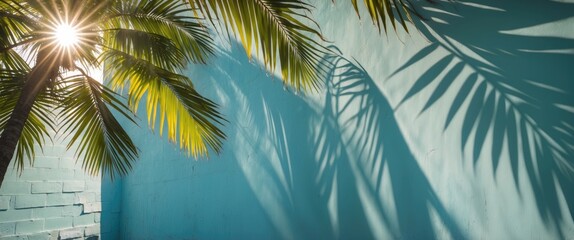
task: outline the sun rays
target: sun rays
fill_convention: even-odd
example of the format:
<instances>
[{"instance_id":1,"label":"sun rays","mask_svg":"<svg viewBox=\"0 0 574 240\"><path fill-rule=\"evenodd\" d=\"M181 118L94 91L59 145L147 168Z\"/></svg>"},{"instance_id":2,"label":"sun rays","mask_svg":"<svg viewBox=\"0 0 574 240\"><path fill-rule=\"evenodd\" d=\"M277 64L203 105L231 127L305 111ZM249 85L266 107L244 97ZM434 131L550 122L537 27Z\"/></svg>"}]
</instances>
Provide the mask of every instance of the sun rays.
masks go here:
<instances>
[{"instance_id":1,"label":"sun rays","mask_svg":"<svg viewBox=\"0 0 574 240\"><path fill-rule=\"evenodd\" d=\"M63 48L74 47L79 41L78 31L77 31L76 27L66 23L60 23L56 28L53 34L54 34L55 39L59 47Z\"/></svg>"}]
</instances>

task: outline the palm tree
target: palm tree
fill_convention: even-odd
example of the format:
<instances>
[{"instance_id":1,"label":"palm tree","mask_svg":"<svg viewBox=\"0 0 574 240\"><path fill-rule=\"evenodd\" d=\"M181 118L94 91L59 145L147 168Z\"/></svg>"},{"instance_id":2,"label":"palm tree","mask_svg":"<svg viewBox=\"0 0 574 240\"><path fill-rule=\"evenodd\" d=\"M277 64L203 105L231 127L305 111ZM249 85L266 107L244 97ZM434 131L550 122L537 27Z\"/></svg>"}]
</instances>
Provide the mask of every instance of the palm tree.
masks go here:
<instances>
[{"instance_id":1,"label":"palm tree","mask_svg":"<svg viewBox=\"0 0 574 240\"><path fill-rule=\"evenodd\" d=\"M0 179L4 178L10 161L14 156L19 170L23 168L25 158L33 161L36 149L50 139L49 130L62 132L71 139L68 146L77 145L76 155L83 160L83 166L89 173L126 174L139 154L137 148L111 111L115 111L132 120L140 102L145 99L147 119L151 128L156 128L192 156L205 156L210 151L219 152L226 135L218 128L226 121L219 112L217 104L202 96L195 90L189 77L182 75L182 71L189 63L204 63L215 52L211 34L232 32L239 38L249 56L253 53L261 58L270 71L279 67L284 82L298 90L317 89L326 67L321 59L326 50L320 43L322 37L315 22L308 15L312 6L299 0L195 0L189 1L167 0L0 0ZM387 30L386 19L390 18L394 29L396 18L406 30L405 20L410 18L410 4L401 0L365 0L368 12L376 26ZM93 72L104 65L108 86L102 85ZM359 13L356 0L352 0L353 7ZM126 94L127 103L119 94Z\"/></svg>"}]
</instances>

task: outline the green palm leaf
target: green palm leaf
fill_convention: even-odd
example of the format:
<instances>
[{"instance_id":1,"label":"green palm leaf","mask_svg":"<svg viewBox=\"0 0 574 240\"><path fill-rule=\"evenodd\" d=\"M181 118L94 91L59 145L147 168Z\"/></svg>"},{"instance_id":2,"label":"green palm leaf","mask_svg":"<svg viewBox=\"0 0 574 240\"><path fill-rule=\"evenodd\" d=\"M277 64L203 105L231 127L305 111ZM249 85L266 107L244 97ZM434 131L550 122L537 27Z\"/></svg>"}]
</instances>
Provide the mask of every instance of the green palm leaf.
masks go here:
<instances>
[{"instance_id":1,"label":"green palm leaf","mask_svg":"<svg viewBox=\"0 0 574 240\"><path fill-rule=\"evenodd\" d=\"M46 140L51 138L48 129L55 130L55 125L52 119L54 119L52 112L54 102L50 95L42 94L38 97L32 108L27 120L24 125L22 132L19 138L15 153L15 158L17 169L22 170L24 166L24 160L28 159L32 164L35 156L37 147L41 149ZM17 74L8 74L5 70L0 73L0 125L0 129L4 129L8 119L17 102L18 96L22 89L25 76Z\"/></svg>"},{"instance_id":2,"label":"green palm leaf","mask_svg":"<svg viewBox=\"0 0 574 240\"><path fill-rule=\"evenodd\" d=\"M387 30L387 19L390 21L393 29L395 32L397 30L395 20L397 20L401 25L406 32L409 32L406 22L412 20L410 13L414 11L411 4L408 0L364 0L364 4L367 10L372 21L377 27L381 31L381 25L383 30L386 34ZM351 0L353 6L358 16L360 16L359 6L358 5L357 0Z\"/></svg>"},{"instance_id":3,"label":"green palm leaf","mask_svg":"<svg viewBox=\"0 0 574 240\"><path fill-rule=\"evenodd\" d=\"M61 88L65 93L62 106L60 110L63 121L64 130L71 136L68 148L77 143L77 149L76 154L84 159L83 166L85 170L92 174L97 174L101 171L109 174L113 177L115 173L125 174L131 169L133 161L137 158L137 149L131 139L111 112L109 106L119 111L125 116L130 116L130 112L121 103L117 96L111 91L89 76L82 75L80 76L74 76L66 79L66 84Z\"/></svg>"},{"instance_id":4,"label":"green palm leaf","mask_svg":"<svg viewBox=\"0 0 574 240\"><path fill-rule=\"evenodd\" d=\"M100 24L105 31L109 30L128 29L145 32L170 39L177 48L184 53L186 58L191 61L204 63L207 59L214 51L213 42L207 30L199 21L199 19L192 17L193 12L180 1L172 0L163 0L135 1L117 1L109 16L103 19Z\"/></svg>"},{"instance_id":5,"label":"green palm leaf","mask_svg":"<svg viewBox=\"0 0 574 240\"><path fill-rule=\"evenodd\" d=\"M108 32L104 45L107 48L127 54L139 59L145 60L155 65L163 68L172 70L184 68L187 62L185 58L185 53L180 50L170 39L161 35L134 30L128 29L120 29Z\"/></svg>"},{"instance_id":6,"label":"green palm leaf","mask_svg":"<svg viewBox=\"0 0 574 240\"><path fill-rule=\"evenodd\" d=\"M264 63L272 72L274 70L279 63L283 81L299 90L315 89L319 88L319 81L326 68L320 59L327 50L318 43L313 37L323 38L316 29L308 26L316 26L315 22L304 13L310 12L311 6L299 0L194 0L189 2L193 8L199 8L202 13L210 19L214 16L218 16L226 25L226 30L235 33L239 38L249 57L255 49L256 55L262 55Z\"/></svg>"},{"instance_id":7,"label":"green palm leaf","mask_svg":"<svg viewBox=\"0 0 574 240\"><path fill-rule=\"evenodd\" d=\"M178 142L180 147L195 157L206 155L209 148L217 152L221 151L222 140L226 136L217 126L223 123L223 117L218 113L216 104L200 95L194 89L189 78L185 76L168 71L143 60L118 51L108 51L103 54L110 67L112 87L128 86L128 103L135 112L145 94L148 123L153 130L159 127L159 133L163 135L165 126L167 129L167 136L170 141Z\"/></svg>"}]
</instances>

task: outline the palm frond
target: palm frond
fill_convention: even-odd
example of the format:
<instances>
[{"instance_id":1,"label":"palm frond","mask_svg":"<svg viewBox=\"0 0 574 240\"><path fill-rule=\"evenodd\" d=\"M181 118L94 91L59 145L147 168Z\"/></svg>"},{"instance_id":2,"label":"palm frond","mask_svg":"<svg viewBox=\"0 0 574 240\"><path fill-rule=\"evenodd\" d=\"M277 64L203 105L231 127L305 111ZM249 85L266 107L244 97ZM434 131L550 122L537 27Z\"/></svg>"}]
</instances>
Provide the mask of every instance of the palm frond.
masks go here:
<instances>
[{"instance_id":1,"label":"palm frond","mask_svg":"<svg viewBox=\"0 0 574 240\"><path fill-rule=\"evenodd\" d=\"M23 10L21 4L16 1L2 1L0 4L0 52L3 52L11 48L21 42L24 41L30 37L30 34L34 28L37 28L37 22L27 14L23 14Z\"/></svg>"},{"instance_id":2,"label":"palm frond","mask_svg":"<svg viewBox=\"0 0 574 240\"><path fill-rule=\"evenodd\" d=\"M32 165L35 157L37 148L41 149L46 140L51 138L48 130L55 130L54 118L52 111L54 102L50 96L42 92L37 98L25 123L17 143L15 154L15 165L20 172L24 166L24 160L28 159ZM0 74L4 78L0 82L0 130L4 128L17 102L19 96L23 87L23 79L25 76L15 72L10 79L6 78L9 74L4 70Z\"/></svg>"},{"instance_id":3,"label":"palm frond","mask_svg":"<svg viewBox=\"0 0 574 240\"><path fill-rule=\"evenodd\" d=\"M172 70L179 69L186 67L185 53L175 45L173 41L161 35L136 30L126 29L116 29L118 30L108 31L107 38L104 43L104 46L110 49L117 50L130 55L136 58L148 61L156 66L163 68Z\"/></svg>"},{"instance_id":4,"label":"palm frond","mask_svg":"<svg viewBox=\"0 0 574 240\"><path fill-rule=\"evenodd\" d=\"M176 47L185 53L185 57L190 61L204 63L209 56L213 55L214 49L213 42L207 30L199 21L199 19L192 17L192 11L183 5L182 1L170 0L153 0L149 1L118 1L115 8L111 12L107 18L103 19L100 25L104 31L115 31L119 29L129 29L158 35L170 39Z\"/></svg>"},{"instance_id":5,"label":"palm frond","mask_svg":"<svg viewBox=\"0 0 574 240\"><path fill-rule=\"evenodd\" d=\"M112 88L117 88L128 85L128 103L135 112L141 99L146 95L146 107L148 122L152 129L159 127L159 133L163 135L164 127L167 127L167 136L170 141L178 142L180 147L195 157L207 155L209 147L217 153L221 150L222 141L226 135L217 127L224 122L222 115L217 111L217 104L201 96L193 87L190 79L185 76L168 71L143 60L139 59L118 51L107 51L103 53L110 66L109 72L113 75L109 77Z\"/></svg>"},{"instance_id":6,"label":"palm frond","mask_svg":"<svg viewBox=\"0 0 574 240\"><path fill-rule=\"evenodd\" d=\"M12 50L8 50L4 52L0 52L0 66L2 69L2 71L14 71L22 73L24 73L30 70L30 68L28 64L16 51ZM4 75L1 72L0 75ZM0 78L4 78L2 77L0 76Z\"/></svg>"},{"instance_id":7,"label":"palm frond","mask_svg":"<svg viewBox=\"0 0 574 240\"><path fill-rule=\"evenodd\" d=\"M70 136L69 148L77 143L76 155L84 159L83 166L86 171L92 174L98 174L101 170L103 174L108 174L113 178L114 174L126 174L130 169L138 154L137 149L131 139L111 112L109 106L117 110L126 116L130 116L129 110L122 104L114 93L91 77L83 75L66 78L61 89L66 92L62 101L61 114L63 118L64 132Z\"/></svg>"},{"instance_id":8,"label":"palm frond","mask_svg":"<svg viewBox=\"0 0 574 240\"><path fill-rule=\"evenodd\" d=\"M257 55L261 54L265 65L273 72L279 63L282 76L284 82L294 87L298 90L317 89L322 75L327 68L321 58L327 50L323 47L313 37L323 38L320 32L309 26L318 26L311 18L306 15L311 9L310 5L299 0L245 0L241 1L233 0L195 0L190 2L192 8L198 8L206 17L218 16L226 25L227 30L233 32L237 35L244 47L249 57L255 48Z\"/></svg>"},{"instance_id":9,"label":"palm frond","mask_svg":"<svg viewBox=\"0 0 574 240\"><path fill-rule=\"evenodd\" d=\"M387 33L387 19L389 20L394 31L396 31L397 27L395 21L396 19L398 21L406 32L409 32L408 28L406 24L407 21L413 21L409 13L415 10L412 10L411 3L407 0L364 0L364 4L372 21L377 27L381 32L381 25L384 32ZM356 0L351 0L353 6L358 16L360 17L360 13L358 4Z\"/></svg>"}]
</instances>

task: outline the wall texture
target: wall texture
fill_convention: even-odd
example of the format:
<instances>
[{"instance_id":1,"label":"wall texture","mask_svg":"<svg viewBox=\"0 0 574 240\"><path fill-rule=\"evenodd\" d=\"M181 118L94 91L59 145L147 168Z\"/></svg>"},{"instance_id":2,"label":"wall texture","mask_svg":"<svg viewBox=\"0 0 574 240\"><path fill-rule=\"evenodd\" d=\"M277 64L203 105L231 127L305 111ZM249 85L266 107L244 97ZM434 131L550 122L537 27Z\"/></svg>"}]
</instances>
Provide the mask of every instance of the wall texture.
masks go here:
<instances>
[{"instance_id":1,"label":"wall texture","mask_svg":"<svg viewBox=\"0 0 574 240\"><path fill-rule=\"evenodd\" d=\"M137 127L129 128L143 154L132 173L121 182L121 216L117 238L130 239L511 239L574 239L574 149L574 81L574 4L570 1L463 1L435 4L420 3L419 12L430 21L416 23L419 28L407 35L402 31L381 35L365 18L358 20L348 1L315 1L314 15L327 38L342 56L325 56L334 66L322 90L302 96L284 88L276 76L269 76L257 62L250 62L238 45L221 44L219 55L205 66L192 66L188 72L198 89L219 103L229 122L224 129L228 137L221 155L196 161L185 157L174 145Z\"/></svg>"},{"instance_id":2,"label":"wall texture","mask_svg":"<svg viewBox=\"0 0 574 240\"><path fill-rule=\"evenodd\" d=\"M73 151L66 151L66 144L59 140L60 136L54 133L54 143L46 144L43 151L39 151L32 166L27 162L21 174L11 165L0 188L0 239L36 240L45 239L98 239L100 235L101 189L101 181L99 176L91 176L85 173L81 166L81 162L76 164L76 160L73 155Z\"/></svg>"}]
</instances>

